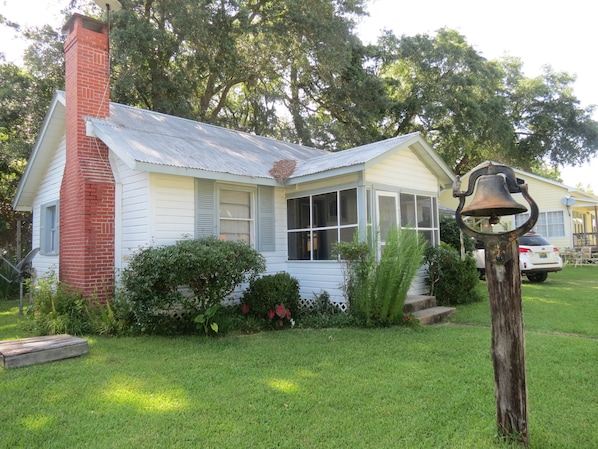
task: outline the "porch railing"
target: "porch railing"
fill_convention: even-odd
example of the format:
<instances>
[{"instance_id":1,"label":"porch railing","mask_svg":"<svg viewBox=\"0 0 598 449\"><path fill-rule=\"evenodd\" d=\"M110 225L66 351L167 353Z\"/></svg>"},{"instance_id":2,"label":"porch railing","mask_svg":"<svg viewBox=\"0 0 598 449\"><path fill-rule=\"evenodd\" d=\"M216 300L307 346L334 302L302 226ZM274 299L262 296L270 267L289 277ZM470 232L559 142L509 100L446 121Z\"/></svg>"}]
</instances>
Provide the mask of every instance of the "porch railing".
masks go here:
<instances>
[{"instance_id":1,"label":"porch railing","mask_svg":"<svg viewBox=\"0 0 598 449\"><path fill-rule=\"evenodd\" d=\"M573 234L574 240L573 238L574 247L578 248L586 246L590 246L594 247L597 246L597 237L595 232L593 233L577 233Z\"/></svg>"}]
</instances>

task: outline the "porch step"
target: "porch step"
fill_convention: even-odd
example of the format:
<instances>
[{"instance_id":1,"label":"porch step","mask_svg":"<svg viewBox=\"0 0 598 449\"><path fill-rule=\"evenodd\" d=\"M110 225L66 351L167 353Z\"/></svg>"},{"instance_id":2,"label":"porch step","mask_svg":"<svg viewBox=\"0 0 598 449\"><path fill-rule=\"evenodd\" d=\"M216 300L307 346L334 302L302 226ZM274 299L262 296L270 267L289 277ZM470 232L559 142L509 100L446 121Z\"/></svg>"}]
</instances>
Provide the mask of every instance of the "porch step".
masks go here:
<instances>
[{"instance_id":1,"label":"porch step","mask_svg":"<svg viewBox=\"0 0 598 449\"><path fill-rule=\"evenodd\" d=\"M418 321L423 325L435 324L441 322L450 315L455 312L456 309L452 307L437 306L413 312L413 314Z\"/></svg>"},{"instance_id":2,"label":"porch step","mask_svg":"<svg viewBox=\"0 0 598 449\"><path fill-rule=\"evenodd\" d=\"M451 307L445 307L437 306L436 297L428 295L409 295L405 300L403 308L403 312L407 314L413 314L420 324L425 325L433 324L441 322L447 317L457 310Z\"/></svg>"},{"instance_id":3,"label":"porch step","mask_svg":"<svg viewBox=\"0 0 598 449\"><path fill-rule=\"evenodd\" d=\"M74 357L88 353L88 344L87 340L71 336L66 334L58 335L46 336L0 341L0 366L4 368L11 368L22 367L30 365Z\"/></svg>"},{"instance_id":4,"label":"porch step","mask_svg":"<svg viewBox=\"0 0 598 449\"><path fill-rule=\"evenodd\" d=\"M405 300L403 308L403 313L413 313L417 311L437 306L436 299L434 296L424 295L409 295Z\"/></svg>"}]
</instances>

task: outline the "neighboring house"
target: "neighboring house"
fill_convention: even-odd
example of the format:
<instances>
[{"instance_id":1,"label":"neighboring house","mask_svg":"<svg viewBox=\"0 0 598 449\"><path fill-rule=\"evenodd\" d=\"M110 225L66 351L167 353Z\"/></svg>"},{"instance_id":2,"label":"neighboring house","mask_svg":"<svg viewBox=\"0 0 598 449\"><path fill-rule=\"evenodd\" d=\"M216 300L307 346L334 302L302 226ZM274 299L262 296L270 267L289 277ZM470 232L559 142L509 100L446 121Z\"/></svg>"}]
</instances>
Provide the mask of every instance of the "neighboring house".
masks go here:
<instances>
[{"instance_id":1,"label":"neighboring house","mask_svg":"<svg viewBox=\"0 0 598 449\"><path fill-rule=\"evenodd\" d=\"M415 228L433 244L439 244L438 192L452 185L454 174L417 133L334 153L108 102L108 43L105 24L77 14L66 24L66 93L56 92L13 203L16 210L33 211L33 245L42 248L33 263L40 275L57 266L60 279L90 294L113 279L114 273L126 267L128 258L142 247L171 244L179 240L217 234L221 239L245 240L266 257L268 273L286 271L299 280L302 298L309 299L322 290L329 291L333 302L344 303L341 292L342 274L340 264L330 256L333 242L352 240L355 231L363 238L379 229L382 235L389 226L399 224ZM413 293L423 293L427 289L421 275L410 287Z\"/></svg>"},{"instance_id":2,"label":"neighboring house","mask_svg":"<svg viewBox=\"0 0 598 449\"><path fill-rule=\"evenodd\" d=\"M598 208L598 197L575 189L549 179L514 168L517 178L523 179L528 186L528 193L537 204L539 208L539 217L534 231L544 236L554 245L561 249L574 248L597 245L597 235L596 220ZM529 217L529 212L517 215L502 217L498 227L498 232L514 229L524 223ZM456 210L458 204L458 198L453 198L453 192L451 188L440 193L440 205ZM469 179L471 172L461 177L461 191L467 190ZM512 194L515 200L529 209L529 205L520 194ZM475 191L467 200L466 205L475 197Z\"/></svg>"}]
</instances>

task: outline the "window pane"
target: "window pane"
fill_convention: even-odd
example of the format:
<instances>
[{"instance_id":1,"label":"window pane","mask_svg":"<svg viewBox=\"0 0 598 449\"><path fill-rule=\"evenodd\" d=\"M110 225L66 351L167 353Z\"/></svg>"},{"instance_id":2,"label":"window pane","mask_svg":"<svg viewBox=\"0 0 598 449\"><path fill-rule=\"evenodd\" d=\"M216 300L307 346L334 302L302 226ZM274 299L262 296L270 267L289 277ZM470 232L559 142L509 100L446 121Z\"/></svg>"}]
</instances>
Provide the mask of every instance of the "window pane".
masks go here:
<instances>
[{"instance_id":1,"label":"window pane","mask_svg":"<svg viewBox=\"0 0 598 449\"><path fill-rule=\"evenodd\" d=\"M313 244L313 260L328 260L332 259L332 245L337 242L338 236L338 229L331 229L329 230L314 231Z\"/></svg>"},{"instance_id":2,"label":"window pane","mask_svg":"<svg viewBox=\"0 0 598 449\"><path fill-rule=\"evenodd\" d=\"M250 237L251 223L250 221L232 220L221 220L220 225L220 239L226 241L236 241L241 240L251 244Z\"/></svg>"},{"instance_id":3,"label":"window pane","mask_svg":"<svg viewBox=\"0 0 598 449\"><path fill-rule=\"evenodd\" d=\"M357 226L353 227L343 228L340 229L340 241L347 242L352 242L355 234L357 231Z\"/></svg>"},{"instance_id":4,"label":"window pane","mask_svg":"<svg viewBox=\"0 0 598 449\"><path fill-rule=\"evenodd\" d=\"M396 213L396 202L394 196L385 196L381 195L378 198L379 218L380 242L385 241L387 235L390 228L397 226Z\"/></svg>"},{"instance_id":5,"label":"window pane","mask_svg":"<svg viewBox=\"0 0 598 449\"><path fill-rule=\"evenodd\" d=\"M415 196L410 194L405 194L401 193L400 198L401 227L413 227L417 224L416 217L415 200Z\"/></svg>"},{"instance_id":6,"label":"window pane","mask_svg":"<svg viewBox=\"0 0 598 449\"><path fill-rule=\"evenodd\" d=\"M341 216L340 223L342 225L357 224L357 189L351 189L349 190L345 190L340 192L340 212Z\"/></svg>"},{"instance_id":7,"label":"window pane","mask_svg":"<svg viewBox=\"0 0 598 449\"><path fill-rule=\"evenodd\" d=\"M310 235L309 231L304 231L300 232L288 232L288 256L289 260L310 260L310 252L311 246Z\"/></svg>"},{"instance_id":8,"label":"window pane","mask_svg":"<svg viewBox=\"0 0 598 449\"><path fill-rule=\"evenodd\" d=\"M432 205L432 198L430 197L417 196L417 211L418 227L423 227L428 228L432 227L433 210Z\"/></svg>"},{"instance_id":9,"label":"window pane","mask_svg":"<svg viewBox=\"0 0 598 449\"><path fill-rule=\"evenodd\" d=\"M304 229L310 227L310 197L303 197L301 198L287 200L287 211L288 229Z\"/></svg>"},{"instance_id":10,"label":"window pane","mask_svg":"<svg viewBox=\"0 0 598 449\"><path fill-rule=\"evenodd\" d=\"M247 219L251 218L251 192L224 190L220 190L220 218L242 218Z\"/></svg>"},{"instance_id":11,"label":"window pane","mask_svg":"<svg viewBox=\"0 0 598 449\"><path fill-rule=\"evenodd\" d=\"M433 231L429 230L424 230L426 231L420 231L418 232L421 237L422 237L432 245L434 245L434 235Z\"/></svg>"},{"instance_id":12,"label":"window pane","mask_svg":"<svg viewBox=\"0 0 598 449\"><path fill-rule=\"evenodd\" d=\"M313 214L312 219L314 228L321 227L338 226L337 193L335 192L318 195L313 196Z\"/></svg>"}]
</instances>

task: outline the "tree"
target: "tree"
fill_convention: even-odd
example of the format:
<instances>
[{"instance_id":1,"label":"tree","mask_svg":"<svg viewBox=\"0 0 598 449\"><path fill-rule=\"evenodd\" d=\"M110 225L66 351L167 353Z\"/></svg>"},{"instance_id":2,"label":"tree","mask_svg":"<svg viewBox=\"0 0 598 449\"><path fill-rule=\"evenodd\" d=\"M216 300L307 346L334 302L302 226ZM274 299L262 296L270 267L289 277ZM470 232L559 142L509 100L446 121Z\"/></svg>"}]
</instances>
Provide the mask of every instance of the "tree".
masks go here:
<instances>
[{"instance_id":1,"label":"tree","mask_svg":"<svg viewBox=\"0 0 598 449\"><path fill-rule=\"evenodd\" d=\"M114 70L113 97L116 101L206 122L313 145L319 144L314 138L313 118L323 107L322 92L333 84L353 61L353 18L363 14L362 0L346 1L336 0L270 1L222 0L218 2L182 0L132 0L123 4L123 10L115 14L112 37Z\"/></svg>"},{"instance_id":2,"label":"tree","mask_svg":"<svg viewBox=\"0 0 598 449\"><path fill-rule=\"evenodd\" d=\"M489 159L531 171L545 164L553 166L587 161L598 149L598 124L591 119L592 108L582 109L572 93L573 77L547 69L543 76L531 79L522 75L520 61L515 59L488 61L467 43L464 37L454 30L440 29L435 36L423 35L397 38L389 32L380 39L379 75L385 80L391 104L385 121L381 123L387 137L418 131L425 135L445 161L460 175L482 162Z\"/></svg>"}]
</instances>

